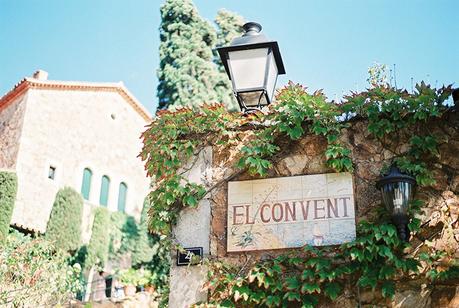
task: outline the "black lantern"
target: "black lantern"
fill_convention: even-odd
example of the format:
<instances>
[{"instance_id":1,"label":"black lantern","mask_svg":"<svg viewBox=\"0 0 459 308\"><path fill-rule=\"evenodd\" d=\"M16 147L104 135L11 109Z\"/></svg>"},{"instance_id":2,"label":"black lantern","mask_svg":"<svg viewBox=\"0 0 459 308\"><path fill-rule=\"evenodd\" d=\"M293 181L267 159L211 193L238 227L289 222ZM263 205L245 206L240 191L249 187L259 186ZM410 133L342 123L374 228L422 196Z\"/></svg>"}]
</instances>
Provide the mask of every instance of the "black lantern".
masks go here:
<instances>
[{"instance_id":1,"label":"black lantern","mask_svg":"<svg viewBox=\"0 0 459 308\"><path fill-rule=\"evenodd\" d=\"M452 93L453 101L456 106L459 106L459 88L457 88L452 91Z\"/></svg>"},{"instance_id":2,"label":"black lantern","mask_svg":"<svg viewBox=\"0 0 459 308\"><path fill-rule=\"evenodd\" d=\"M392 166L389 172L389 174L380 179L376 184L377 188L381 190L383 201L387 209L392 215L392 222L396 225L400 239L403 241L407 241L409 236L408 223L409 222L408 211L409 205L413 197L413 193L416 182L415 178L401 172L396 166Z\"/></svg>"},{"instance_id":3,"label":"black lantern","mask_svg":"<svg viewBox=\"0 0 459 308\"><path fill-rule=\"evenodd\" d=\"M230 45L226 47L222 47L217 49L221 59L229 78L232 82L233 90L242 111L247 112L258 110L271 103L274 94L277 76L281 74L286 74L277 41L270 41L260 32L262 28L260 24L254 22L250 22L243 25L245 33L240 37L233 39Z\"/></svg>"}]
</instances>

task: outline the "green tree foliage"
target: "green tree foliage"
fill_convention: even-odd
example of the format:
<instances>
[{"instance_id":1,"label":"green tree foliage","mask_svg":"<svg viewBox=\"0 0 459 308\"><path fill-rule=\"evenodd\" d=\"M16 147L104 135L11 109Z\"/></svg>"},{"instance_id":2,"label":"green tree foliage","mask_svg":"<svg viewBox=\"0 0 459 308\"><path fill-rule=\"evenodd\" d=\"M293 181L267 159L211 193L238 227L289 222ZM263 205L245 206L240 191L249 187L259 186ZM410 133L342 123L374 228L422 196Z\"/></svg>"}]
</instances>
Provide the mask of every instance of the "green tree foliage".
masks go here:
<instances>
[{"instance_id":1,"label":"green tree foliage","mask_svg":"<svg viewBox=\"0 0 459 308\"><path fill-rule=\"evenodd\" d=\"M242 35L243 31L242 27L244 23L244 18L236 13L224 9L218 11L215 21L217 28L217 42L216 47L228 46L234 38ZM231 111L238 109L238 105L233 93L231 82L228 77L224 67L215 48L214 51L214 62L216 63L218 72L215 90L217 94L219 103L223 103Z\"/></svg>"},{"instance_id":2,"label":"green tree foliage","mask_svg":"<svg viewBox=\"0 0 459 308\"><path fill-rule=\"evenodd\" d=\"M14 207L17 190L17 178L16 174L11 172L1 171L0 174L0 239L6 236L8 232L13 211Z\"/></svg>"},{"instance_id":3,"label":"green tree foliage","mask_svg":"<svg viewBox=\"0 0 459 308\"><path fill-rule=\"evenodd\" d=\"M147 226L141 223L139 224L135 221L134 217L118 212L111 213L111 225L110 238L109 251L111 259L116 259L126 254L131 254L132 265L135 266L151 261L153 254L153 244L152 239L148 232Z\"/></svg>"},{"instance_id":4,"label":"green tree foliage","mask_svg":"<svg viewBox=\"0 0 459 308\"><path fill-rule=\"evenodd\" d=\"M201 17L191 0L166 0L160 10L161 17L160 34L160 67L158 71L159 82L158 87L159 109L166 109L172 106L197 106L205 102L215 102L217 97L214 91L216 76L216 71L212 61L212 49L215 45L216 35L213 26Z\"/></svg>"},{"instance_id":5,"label":"green tree foliage","mask_svg":"<svg viewBox=\"0 0 459 308\"><path fill-rule=\"evenodd\" d=\"M242 27L245 22L243 17L238 14L234 12L229 11L225 9L220 9L217 13L215 20L215 22L218 28L217 33L217 47L220 47L229 45L233 39L237 37L242 35L243 31ZM224 69L222 66L218 69L220 70ZM219 66L221 63L219 60Z\"/></svg>"},{"instance_id":6,"label":"green tree foliage","mask_svg":"<svg viewBox=\"0 0 459 308\"><path fill-rule=\"evenodd\" d=\"M148 226L148 208L147 197L144 202L144 205L142 210L140 223L138 226L138 237L137 244L133 252L132 257L132 261L134 265L138 264L147 263L151 261L153 257L154 249L154 244L153 239L149 233Z\"/></svg>"},{"instance_id":7,"label":"green tree foliage","mask_svg":"<svg viewBox=\"0 0 459 308\"><path fill-rule=\"evenodd\" d=\"M148 249L138 250L144 253L138 253L138 260L144 260L142 266L151 272L150 282L154 285L157 291L161 294L162 302L167 303L169 291L169 281L170 259L170 255L169 242L165 236L156 234L151 234L149 231L149 218L148 214L151 208L150 201L147 196L144 202L144 206L142 211L139 229L141 233L147 235L148 241Z\"/></svg>"},{"instance_id":8,"label":"green tree foliage","mask_svg":"<svg viewBox=\"0 0 459 308\"><path fill-rule=\"evenodd\" d=\"M47 225L46 238L50 241L54 242L55 246L65 251L74 251L78 249L81 241L82 210L83 206L83 200L80 194L70 187L64 187L57 192L49 220Z\"/></svg>"},{"instance_id":9,"label":"green tree foliage","mask_svg":"<svg viewBox=\"0 0 459 308\"><path fill-rule=\"evenodd\" d=\"M110 236L109 251L111 259L116 259L123 255L127 253L133 253L137 248L139 244L138 242L140 236L139 231L139 227L137 223L133 217L124 213L118 212L113 212L110 216L111 223L110 224Z\"/></svg>"},{"instance_id":10,"label":"green tree foliage","mask_svg":"<svg viewBox=\"0 0 459 308\"><path fill-rule=\"evenodd\" d=\"M159 109L164 109L184 106L196 107L206 103L219 102L224 104L229 109L234 111L237 107L237 102L233 96L231 84L214 48L229 44L234 37L239 36L242 32L243 18L235 13L225 10L220 10L215 21L217 30L208 22L202 18L191 0L166 0L161 7L160 44L160 66L158 72L159 83L158 87Z\"/></svg>"},{"instance_id":11,"label":"green tree foliage","mask_svg":"<svg viewBox=\"0 0 459 308\"><path fill-rule=\"evenodd\" d=\"M52 307L69 302L69 300L74 298L74 294L81 289L79 278L81 268L78 263L73 266L68 265L66 257L63 251L57 249L48 241L41 237L35 238L23 235L17 231L13 231L6 238L2 246L0 257L0 307Z\"/></svg>"},{"instance_id":12,"label":"green tree foliage","mask_svg":"<svg viewBox=\"0 0 459 308\"><path fill-rule=\"evenodd\" d=\"M115 212L111 214L110 239L109 251L111 260L116 260L126 254L130 254L133 267L138 268L142 267L151 272L150 283L154 285L157 291L166 296L168 289L168 279L170 263L169 253L164 236L154 235L150 234L148 228L148 211L150 206L146 197L141 215L140 223L136 222L133 217L120 212Z\"/></svg>"},{"instance_id":13,"label":"green tree foliage","mask_svg":"<svg viewBox=\"0 0 459 308\"><path fill-rule=\"evenodd\" d=\"M110 237L110 213L106 208L98 207L94 209L94 220L92 230L91 238L87 248L87 256L85 262L85 266L87 269L94 265L99 265L103 266L108 258L109 245Z\"/></svg>"},{"instance_id":14,"label":"green tree foliage","mask_svg":"<svg viewBox=\"0 0 459 308\"><path fill-rule=\"evenodd\" d=\"M110 216L110 230L109 253L109 259L116 259L120 256L121 252L120 252L123 239L123 227L126 221L127 217L126 213L120 212L113 212Z\"/></svg>"}]
</instances>

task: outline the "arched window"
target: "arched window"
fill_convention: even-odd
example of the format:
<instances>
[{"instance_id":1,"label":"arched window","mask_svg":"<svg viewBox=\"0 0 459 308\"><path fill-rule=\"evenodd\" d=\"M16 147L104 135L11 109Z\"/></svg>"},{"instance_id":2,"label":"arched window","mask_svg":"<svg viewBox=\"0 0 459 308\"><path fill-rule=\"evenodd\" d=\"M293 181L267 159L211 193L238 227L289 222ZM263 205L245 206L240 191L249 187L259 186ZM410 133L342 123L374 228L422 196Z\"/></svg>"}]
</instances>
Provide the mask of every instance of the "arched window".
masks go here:
<instances>
[{"instance_id":1,"label":"arched window","mask_svg":"<svg viewBox=\"0 0 459 308\"><path fill-rule=\"evenodd\" d=\"M119 186L118 203L118 209L120 212L124 212L125 211L126 201L127 189L127 185L123 182L121 182Z\"/></svg>"},{"instance_id":2,"label":"arched window","mask_svg":"<svg viewBox=\"0 0 459 308\"><path fill-rule=\"evenodd\" d=\"M85 168L83 174L83 178L82 182L81 193L83 197L85 200L89 200L91 184L92 175L92 171L88 168Z\"/></svg>"},{"instance_id":3,"label":"arched window","mask_svg":"<svg viewBox=\"0 0 459 308\"><path fill-rule=\"evenodd\" d=\"M110 180L108 176L104 175L102 178L101 185L100 198L99 203L104 206L107 206L108 202Z\"/></svg>"}]
</instances>

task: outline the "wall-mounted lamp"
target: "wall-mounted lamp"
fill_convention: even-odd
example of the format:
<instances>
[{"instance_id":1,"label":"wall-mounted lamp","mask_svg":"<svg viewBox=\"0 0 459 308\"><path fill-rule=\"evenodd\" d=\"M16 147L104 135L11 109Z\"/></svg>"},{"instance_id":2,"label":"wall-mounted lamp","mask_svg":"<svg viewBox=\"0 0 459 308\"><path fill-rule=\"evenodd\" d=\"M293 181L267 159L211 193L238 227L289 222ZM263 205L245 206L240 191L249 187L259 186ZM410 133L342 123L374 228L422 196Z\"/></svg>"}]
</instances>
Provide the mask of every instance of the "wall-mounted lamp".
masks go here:
<instances>
[{"instance_id":1,"label":"wall-mounted lamp","mask_svg":"<svg viewBox=\"0 0 459 308\"><path fill-rule=\"evenodd\" d=\"M409 236L408 221L409 223L408 211L411 200L412 202L414 188L416 184L415 178L406 174L401 173L397 167L393 165L390 169L389 173L377 182L376 187L381 190L383 201L387 209L391 214L393 223L396 225L399 237L403 241L408 241Z\"/></svg>"},{"instance_id":2,"label":"wall-mounted lamp","mask_svg":"<svg viewBox=\"0 0 459 308\"><path fill-rule=\"evenodd\" d=\"M459 106L459 88L457 88L452 91L452 93L453 101L456 106Z\"/></svg>"}]
</instances>

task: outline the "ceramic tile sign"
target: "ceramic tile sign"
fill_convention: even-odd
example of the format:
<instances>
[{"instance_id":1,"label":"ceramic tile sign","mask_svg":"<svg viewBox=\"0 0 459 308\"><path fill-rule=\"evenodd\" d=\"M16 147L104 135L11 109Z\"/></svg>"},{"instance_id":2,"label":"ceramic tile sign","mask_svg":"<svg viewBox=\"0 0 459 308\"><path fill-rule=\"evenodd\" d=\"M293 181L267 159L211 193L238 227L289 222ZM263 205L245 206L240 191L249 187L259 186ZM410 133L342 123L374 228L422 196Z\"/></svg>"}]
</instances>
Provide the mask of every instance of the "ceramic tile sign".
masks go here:
<instances>
[{"instance_id":1,"label":"ceramic tile sign","mask_svg":"<svg viewBox=\"0 0 459 308\"><path fill-rule=\"evenodd\" d=\"M352 175L348 173L331 173L244 181L234 181L228 183L228 227L227 248L228 252L234 252L301 247L307 244L315 246L335 245L355 240L355 217Z\"/></svg>"}]
</instances>

